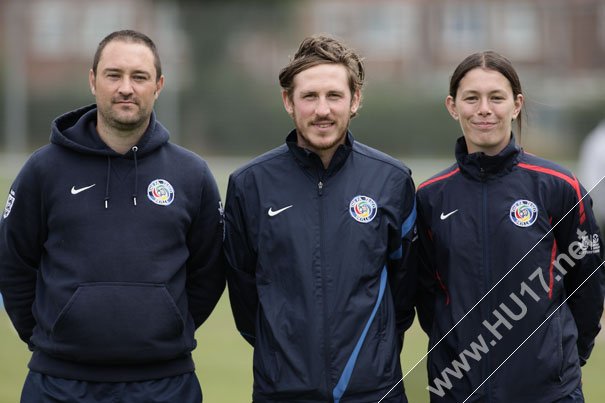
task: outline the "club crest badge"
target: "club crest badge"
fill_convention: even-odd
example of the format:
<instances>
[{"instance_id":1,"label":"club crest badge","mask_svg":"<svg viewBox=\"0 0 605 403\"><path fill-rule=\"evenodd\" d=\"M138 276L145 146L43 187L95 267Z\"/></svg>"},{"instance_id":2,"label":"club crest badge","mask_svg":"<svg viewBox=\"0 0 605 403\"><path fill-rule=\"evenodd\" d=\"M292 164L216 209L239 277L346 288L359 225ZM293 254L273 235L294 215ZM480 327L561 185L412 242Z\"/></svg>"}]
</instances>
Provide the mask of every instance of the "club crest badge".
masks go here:
<instances>
[{"instance_id":1,"label":"club crest badge","mask_svg":"<svg viewBox=\"0 0 605 403\"><path fill-rule=\"evenodd\" d=\"M15 192L12 188L9 193L8 197L3 214L3 219L6 219L9 215L10 213L15 200Z\"/></svg>"},{"instance_id":2,"label":"club crest badge","mask_svg":"<svg viewBox=\"0 0 605 403\"><path fill-rule=\"evenodd\" d=\"M531 201L522 199L516 201L511 207L509 216L512 222L516 225L520 227L528 227L534 224L537 219L538 215L538 209L535 203Z\"/></svg>"},{"instance_id":3,"label":"club crest badge","mask_svg":"<svg viewBox=\"0 0 605 403\"><path fill-rule=\"evenodd\" d=\"M375 217L377 213L377 205L375 201L371 198L367 196L359 195L351 200L349 207L349 211L352 217L357 221L361 223L368 223L372 221Z\"/></svg>"},{"instance_id":4,"label":"club crest badge","mask_svg":"<svg viewBox=\"0 0 605 403\"><path fill-rule=\"evenodd\" d=\"M174 190L172 186L167 180L161 179L154 179L149 185L147 189L147 195L150 200L157 205L166 206L170 205L174 200L175 195Z\"/></svg>"}]
</instances>

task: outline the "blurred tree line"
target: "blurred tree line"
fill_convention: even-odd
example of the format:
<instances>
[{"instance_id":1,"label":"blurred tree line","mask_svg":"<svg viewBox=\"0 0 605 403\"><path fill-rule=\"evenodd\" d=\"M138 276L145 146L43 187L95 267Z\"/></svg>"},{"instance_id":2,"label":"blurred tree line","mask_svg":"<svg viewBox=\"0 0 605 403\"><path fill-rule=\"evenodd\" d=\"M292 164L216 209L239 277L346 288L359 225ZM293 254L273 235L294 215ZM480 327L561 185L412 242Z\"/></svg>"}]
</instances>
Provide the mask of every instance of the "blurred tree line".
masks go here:
<instances>
[{"instance_id":1,"label":"blurred tree line","mask_svg":"<svg viewBox=\"0 0 605 403\"><path fill-rule=\"evenodd\" d=\"M299 19L294 18L293 6L297 2L272 0L243 2L225 1L211 1L195 2L181 0L180 27L187 37L188 66L179 79L185 83L178 94L179 143L202 154L233 155L254 155L279 145L292 127L291 119L283 109L277 75L280 68L286 64L302 39ZM452 156L453 140L461 134L457 123L451 119L444 106L449 76L436 77L430 88L426 88L426 82L403 81L389 82L380 79L378 72L368 69L362 111L352 122L351 129L358 140L396 156ZM572 138L567 140L572 147L564 147L561 158L575 158L577 147L583 138L605 115L605 95L600 99L591 99L565 106L544 108L539 105L530 105L528 124L524 128L524 136L531 136L532 130L556 130ZM28 144L32 149L48 143L50 122L57 116L70 110L93 102L87 83L87 71L74 73L71 86L55 87L51 92L37 92L28 98L29 130ZM273 71L267 73L273 80L264 80L244 69L232 57L234 40L259 31L279 37L281 41L290 44L290 52L277 62ZM162 100L161 96L157 106L159 119L164 121ZM0 111L4 111L4 102L11 102L9 94L0 98ZM170 87L172 78L168 76L166 85ZM3 85L0 81L0 93L4 93ZM90 61L95 49L90 49ZM0 60L0 68L6 64Z\"/></svg>"}]
</instances>

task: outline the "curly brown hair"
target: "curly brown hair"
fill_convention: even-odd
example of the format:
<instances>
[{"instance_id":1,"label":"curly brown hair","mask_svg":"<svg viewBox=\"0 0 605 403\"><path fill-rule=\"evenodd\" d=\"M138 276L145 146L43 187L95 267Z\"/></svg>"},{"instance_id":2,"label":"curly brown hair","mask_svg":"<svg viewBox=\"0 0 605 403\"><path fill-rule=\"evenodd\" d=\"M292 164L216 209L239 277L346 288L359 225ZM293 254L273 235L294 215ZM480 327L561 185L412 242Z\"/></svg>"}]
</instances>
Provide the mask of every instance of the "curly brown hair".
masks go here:
<instances>
[{"instance_id":1,"label":"curly brown hair","mask_svg":"<svg viewBox=\"0 0 605 403\"><path fill-rule=\"evenodd\" d=\"M334 38L321 35L316 35L305 38L301 43L296 53L288 65L281 70L279 74L279 83L290 99L292 99L294 77L299 73L309 68L322 64L340 64L344 66L348 72L349 82L349 86L352 95L359 90L360 98L365 75L364 67L362 62L362 58L353 50Z\"/></svg>"}]
</instances>

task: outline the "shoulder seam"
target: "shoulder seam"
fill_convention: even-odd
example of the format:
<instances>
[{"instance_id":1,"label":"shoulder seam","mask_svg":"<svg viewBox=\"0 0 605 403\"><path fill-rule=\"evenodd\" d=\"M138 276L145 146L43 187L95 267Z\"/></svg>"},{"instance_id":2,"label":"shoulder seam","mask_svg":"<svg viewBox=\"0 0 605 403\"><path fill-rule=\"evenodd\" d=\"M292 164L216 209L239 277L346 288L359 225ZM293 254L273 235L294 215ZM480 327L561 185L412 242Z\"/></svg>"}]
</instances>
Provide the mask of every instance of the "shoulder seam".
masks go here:
<instances>
[{"instance_id":1,"label":"shoulder seam","mask_svg":"<svg viewBox=\"0 0 605 403\"><path fill-rule=\"evenodd\" d=\"M374 160L391 166L401 171L407 175L411 176L409 172L410 168L406 166L403 162L398 160L393 157L386 154L385 155L390 158L394 159L397 163L390 161L386 158L380 158L376 156L365 153L361 150L352 147L352 151L363 156ZM361 144L360 142L356 144Z\"/></svg>"},{"instance_id":2,"label":"shoulder seam","mask_svg":"<svg viewBox=\"0 0 605 403\"><path fill-rule=\"evenodd\" d=\"M526 163L522 162L518 164L519 168L530 170L535 172L542 173L561 179L568 183L574 190L578 199L580 218L580 225L584 222L586 218L584 205L580 187L578 180L574 175L570 176L562 172L553 169Z\"/></svg>"},{"instance_id":3,"label":"shoulder seam","mask_svg":"<svg viewBox=\"0 0 605 403\"><path fill-rule=\"evenodd\" d=\"M265 154L258 157L248 162L241 167L235 170L231 175L235 178L239 176L250 169L258 165L279 157L281 157L288 152L287 147L285 152L280 152L268 158L268 154L273 151L277 152L279 148L278 146L275 150L269 151Z\"/></svg>"},{"instance_id":4,"label":"shoulder seam","mask_svg":"<svg viewBox=\"0 0 605 403\"><path fill-rule=\"evenodd\" d=\"M460 171L460 167L455 167L454 169L446 173L430 179L422 183L418 186L417 190L419 190L422 188L434 183L448 178L454 175Z\"/></svg>"}]
</instances>

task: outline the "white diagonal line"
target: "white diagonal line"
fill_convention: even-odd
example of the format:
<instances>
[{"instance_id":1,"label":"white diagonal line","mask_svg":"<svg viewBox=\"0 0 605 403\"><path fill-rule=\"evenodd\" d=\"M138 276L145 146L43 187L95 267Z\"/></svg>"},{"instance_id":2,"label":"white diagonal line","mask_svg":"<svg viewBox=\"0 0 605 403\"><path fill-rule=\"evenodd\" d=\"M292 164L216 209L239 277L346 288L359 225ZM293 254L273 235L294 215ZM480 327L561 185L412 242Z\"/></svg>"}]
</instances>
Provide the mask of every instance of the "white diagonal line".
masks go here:
<instances>
[{"instance_id":1,"label":"white diagonal line","mask_svg":"<svg viewBox=\"0 0 605 403\"><path fill-rule=\"evenodd\" d=\"M493 374L503 365L504 365L511 356L515 354L518 349L525 344L525 343L547 320L564 305L566 301L591 277L602 267L605 262L603 262L572 292L551 314L550 313L547 317L516 349L491 373L486 378L462 403L465 403L486 381L490 379Z\"/></svg>"},{"instance_id":2,"label":"white diagonal line","mask_svg":"<svg viewBox=\"0 0 605 403\"><path fill-rule=\"evenodd\" d=\"M410 370L406 372L400 380L376 403L381 403L388 394L400 383L404 380L407 375L412 371L431 353L433 349L439 345L442 340L446 338L449 333L454 330L461 321L463 321L468 314L483 301L488 294L502 281L507 277L510 272L516 268L525 257L552 231L569 213L575 209L578 204L582 202L585 197L597 186L605 179L604 175L591 189L587 191L585 195L556 223L546 233L513 267L506 272L502 278L495 283L478 302L469 309L442 338L438 340L432 348L428 350L426 354L415 364L414 364Z\"/></svg>"}]
</instances>

